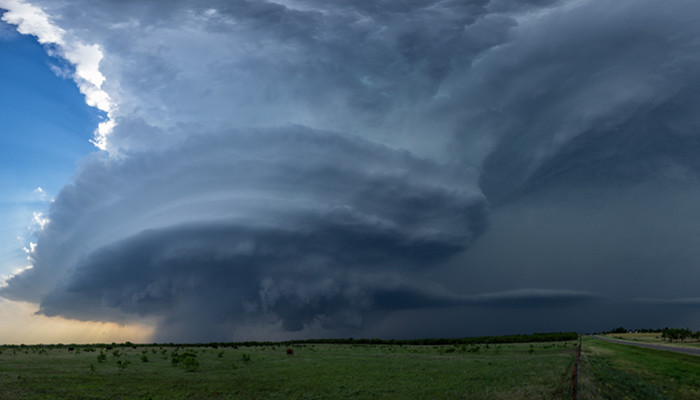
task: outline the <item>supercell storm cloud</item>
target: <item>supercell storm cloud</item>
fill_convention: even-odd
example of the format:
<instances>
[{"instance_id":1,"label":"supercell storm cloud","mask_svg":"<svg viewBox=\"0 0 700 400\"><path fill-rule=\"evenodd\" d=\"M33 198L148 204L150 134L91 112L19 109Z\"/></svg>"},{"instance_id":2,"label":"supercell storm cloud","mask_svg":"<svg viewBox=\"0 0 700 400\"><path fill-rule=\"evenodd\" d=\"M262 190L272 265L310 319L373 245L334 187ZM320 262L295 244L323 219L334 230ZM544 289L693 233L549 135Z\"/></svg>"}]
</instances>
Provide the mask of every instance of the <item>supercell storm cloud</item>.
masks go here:
<instances>
[{"instance_id":1,"label":"supercell storm cloud","mask_svg":"<svg viewBox=\"0 0 700 400\"><path fill-rule=\"evenodd\" d=\"M416 298L415 303L441 301L450 304L450 294L433 293L409 278L463 249L486 228L486 205L482 195L473 190L475 175L459 168L445 166L355 138L297 127L197 136L161 154L135 155L120 161L98 158L84 164L74 184L66 187L51 206L51 223L46 227L34 255L34 268L14 278L3 295L41 302L41 313L76 318L126 320L131 314L164 316L189 321L211 316L204 326L211 335L214 323L260 314L279 315L285 329L298 330L306 323L318 322L330 326L360 323L357 311L378 306L375 296L401 290Z\"/></svg>"},{"instance_id":2,"label":"supercell storm cloud","mask_svg":"<svg viewBox=\"0 0 700 400\"><path fill-rule=\"evenodd\" d=\"M694 1L455 1L87 1L4 1L4 20L35 36L74 66L73 77L83 94L107 115L93 142L102 149L84 160L52 204L32 256L33 267L12 277L0 295L40 304L40 314L83 320L127 322L148 318L157 322L157 339L220 340L245 336L242 326L259 336L345 334L394 336L496 333L525 330L602 329L610 324L697 325L700 233L699 137L700 6ZM574 310L588 316L574 323L564 318Z\"/></svg>"}]
</instances>

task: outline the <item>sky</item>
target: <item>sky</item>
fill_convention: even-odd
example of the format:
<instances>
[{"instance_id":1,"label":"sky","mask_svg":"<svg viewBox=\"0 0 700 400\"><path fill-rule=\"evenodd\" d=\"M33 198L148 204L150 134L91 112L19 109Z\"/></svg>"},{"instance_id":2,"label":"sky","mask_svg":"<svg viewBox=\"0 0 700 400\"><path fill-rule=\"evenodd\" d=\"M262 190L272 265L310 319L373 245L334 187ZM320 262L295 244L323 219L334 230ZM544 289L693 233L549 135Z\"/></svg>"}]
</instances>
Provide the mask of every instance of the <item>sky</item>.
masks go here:
<instances>
[{"instance_id":1,"label":"sky","mask_svg":"<svg viewBox=\"0 0 700 400\"><path fill-rule=\"evenodd\" d=\"M332 337L453 337L570 330L590 332L615 328L700 327L700 162L700 118L695 110L700 106L700 4L694 1L603 0L366 0L188 1L0 0L1 107L0 306L0 342L194 342Z\"/></svg>"}]
</instances>

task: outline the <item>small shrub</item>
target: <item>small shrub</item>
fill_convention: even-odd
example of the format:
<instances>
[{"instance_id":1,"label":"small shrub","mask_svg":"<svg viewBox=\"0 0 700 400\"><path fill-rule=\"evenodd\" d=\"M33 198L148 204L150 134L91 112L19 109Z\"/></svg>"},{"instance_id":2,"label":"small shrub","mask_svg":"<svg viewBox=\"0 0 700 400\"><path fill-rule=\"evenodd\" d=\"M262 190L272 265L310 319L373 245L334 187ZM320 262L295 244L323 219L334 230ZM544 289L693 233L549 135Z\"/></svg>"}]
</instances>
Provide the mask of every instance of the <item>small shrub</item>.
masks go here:
<instances>
[{"instance_id":1,"label":"small shrub","mask_svg":"<svg viewBox=\"0 0 700 400\"><path fill-rule=\"evenodd\" d=\"M246 363L250 362L251 360L251 356L245 353L243 354L242 355L241 360Z\"/></svg>"},{"instance_id":2,"label":"small shrub","mask_svg":"<svg viewBox=\"0 0 700 400\"><path fill-rule=\"evenodd\" d=\"M186 352L181 354L177 351L173 351L171 354L171 363L173 366L177 366L181 363L185 361L187 359L194 359L197 363L198 364L197 357L195 353ZM194 364L190 361L189 362L190 364Z\"/></svg>"},{"instance_id":3,"label":"small shrub","mask_svg":"<svg viewBox=\"0 0 700 400\"><path fill-rule=\"evenodd\" d=\"M182 368L189 372L193 372L200 368L200 364L196 356L190 355L186 355L182 360L180 366Z\"/></svg>"},{"instance_id":4,"label":"small shrub","mask_svg":"<svg viewBox=\"0 0 700 400\"><path fill-rule=\"evenodd\" d=\"M131 362L127 360L117 360L117 365L118 365L120 369L125 369Z\"/></svg>"},{"instance_id":5,"label":"small shrub","mask_svg":"<svg viewBox=\"0 0 700 400\"><path fill-rule=\"evenodd\" d=\"M101 350L100 353L97 357L97 361L100 363L103 363L107 361L106 353L105 355Z\"/></svg>"},{"instance_id":6,"label":"small shrub","mask_svg":"<svg viewBox=\"0 0 700 400\"><path fill-rule=\"evenodd\" d=\"M140 356L141 361L145 363L149 361L148 356L144 354L142 356L141 354L141 358Z\"/></svg>"},{"instance_id":7,"label":"small shrub","mask_svg":"<svg viewBox=\"0 0 700 400\"><path fill-rule=\"evenodd\" d=\"M224 351L220 351L218 354L218 358L222 358L223 357L225 353Z\"/></svg>"}]
</instances>

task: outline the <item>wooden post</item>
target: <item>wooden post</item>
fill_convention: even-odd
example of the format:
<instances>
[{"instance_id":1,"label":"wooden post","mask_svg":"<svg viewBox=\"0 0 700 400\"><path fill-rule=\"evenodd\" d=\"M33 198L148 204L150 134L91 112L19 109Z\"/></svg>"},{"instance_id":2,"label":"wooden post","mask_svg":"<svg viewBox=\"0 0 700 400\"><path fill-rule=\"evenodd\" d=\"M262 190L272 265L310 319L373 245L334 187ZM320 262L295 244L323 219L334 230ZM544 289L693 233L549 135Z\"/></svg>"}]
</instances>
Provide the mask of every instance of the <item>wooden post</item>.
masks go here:
<instances>
[{"instance_id":1,"label":"wooden post","mask_svg":"<svg viewBox=\"0 0 700 400\"><path fill-rule=\"evenodd\" d=\"M572 378L572 396L573 400L577 400L577 383L578 367L580 356L582 344L582 339L579 334L579 343L576 350L576 354L575 361L573 369Z\"/></svg>"}]
</instances>

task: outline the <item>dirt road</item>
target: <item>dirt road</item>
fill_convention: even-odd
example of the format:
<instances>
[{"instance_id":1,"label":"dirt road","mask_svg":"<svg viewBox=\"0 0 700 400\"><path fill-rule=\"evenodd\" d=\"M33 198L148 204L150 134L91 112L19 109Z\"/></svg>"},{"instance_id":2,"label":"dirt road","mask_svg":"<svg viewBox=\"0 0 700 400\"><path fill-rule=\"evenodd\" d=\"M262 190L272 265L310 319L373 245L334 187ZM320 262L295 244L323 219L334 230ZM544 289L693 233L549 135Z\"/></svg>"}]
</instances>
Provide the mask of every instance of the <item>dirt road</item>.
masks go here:
<instances>
[{"instance_id":1,"label":"dirt road","mask_svg":"<svg viewBox=\"0 0 700 400\"><path fill-rule=\"evenodd\" d=\"M663 345L631 341L622 340L616 339L612 339L596 335L593 335L595 338L606 341L616 343L648 348L675 352L693 355L700 356L700 348L685 348Z\"/></svg>"}]
</instances>

